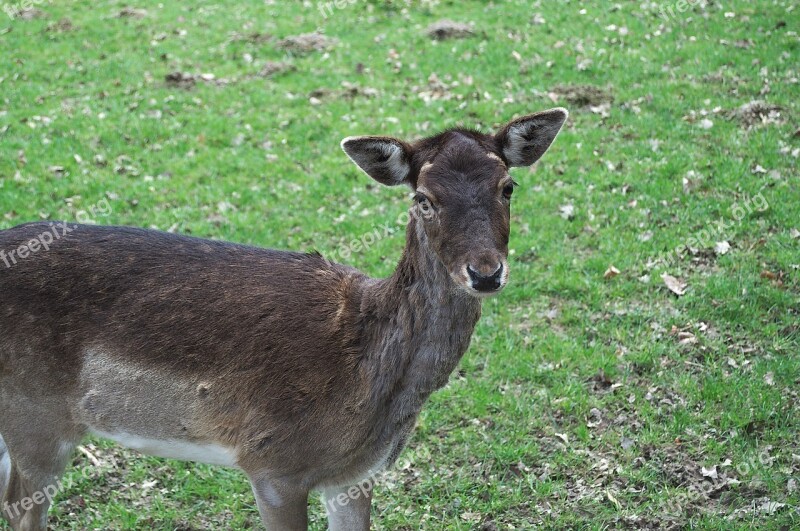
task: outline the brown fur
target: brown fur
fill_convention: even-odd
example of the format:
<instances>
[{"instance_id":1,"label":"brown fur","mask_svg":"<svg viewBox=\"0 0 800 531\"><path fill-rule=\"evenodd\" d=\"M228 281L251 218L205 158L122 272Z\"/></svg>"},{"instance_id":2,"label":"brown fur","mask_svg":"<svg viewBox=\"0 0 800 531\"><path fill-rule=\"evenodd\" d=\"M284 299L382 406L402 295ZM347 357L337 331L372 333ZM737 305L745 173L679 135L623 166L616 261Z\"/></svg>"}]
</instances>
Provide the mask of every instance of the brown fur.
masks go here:
<instances>
[{"instance_id":1,"label":"brown fur","mask_svg":"<svg viewBox=\"0 0 800 531\"><path fill-rule=\"evenodd\" d=\"M311 489L322 489L331 495L392 463L398 456L427 397L444 384L466 350L480 311L480 295L464 271L467 264L482 276L506 261L511 203L501 194L509 182L502 138L457 129L411 145L392 139L365 137L345 140L344 148L366 172L387 185L402 182L427 193L411 208L404 253L393 276L382 280L372 279L352 268L330 263L318 254L283 252L133 228L78 225L51 245L8 267L0 266L0 464L6 445L13 464L7 487L0 472L0 498L13 503L54 482L61 473L71 450L90 429L110 433L122 432L153 439L217 445L235 450L236 464L251 477L265 523L280 530L306 527L305 500ZM47 223L33 223L0 232L0 249L13 250L51 228ZM366 528L369 524L369 499L331 516L331 529ZM44 529L47 503L9 519L15 529ZM567 115L560 111L542 119L563 123Z\"/></svg>"}]
</instances>

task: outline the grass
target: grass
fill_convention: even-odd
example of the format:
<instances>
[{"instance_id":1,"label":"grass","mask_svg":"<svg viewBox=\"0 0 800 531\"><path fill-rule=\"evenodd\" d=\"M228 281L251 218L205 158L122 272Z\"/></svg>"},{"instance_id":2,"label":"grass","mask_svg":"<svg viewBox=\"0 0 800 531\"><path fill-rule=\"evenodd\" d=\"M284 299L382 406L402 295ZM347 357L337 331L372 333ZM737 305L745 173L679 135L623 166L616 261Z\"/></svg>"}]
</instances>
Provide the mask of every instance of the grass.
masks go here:
<instances>
[{"instance_id":1,"label":"grass","mask_svg":"<svg viewBox=\"0 0 800 531\"><path fill-rule=\"evenodd\" d=\"M472 347L448 386L433 396L404 455L376 489L375 529L676 528L796 528L798 524L800 335L800 188L798 184L798 9L790 0L757 3L734 0L679 12L678 3L477 1L354 1L325 18L313 2L76 2L40 3L30 17L0 20L0 227L37 219L94 218L98 223L134 225L278 248L318 251L338 257L349 241L397 219L410 203L404 191L380 188L358 172L337 147L341 138L355 134L384 134L413 139L457 124L490 130L515 116L562 104L572 111L568 126L535 170L515 170L511 284L501 297L487 301ZM50 516L55 529L243 529L260 527L249 485L237 471L137 456L100 440L86 445L99 464L78 453ZM388 275L399 257L403 236L399 230L343 260L376 276ZM303 53L281 50L280 39L318 29L337 41L327 50ZM427 25L442 18L475 23L474 37L437 42L424 35ZM757 99L779 109L750 120L735 110ZM214 79L176 86L164 78L174 72L214 74ZM665 288L662 272L689 284L680 298ZM267 77L257 75L267 61L288 63L293 69ZM313 500L312 526L324 529L321 505ZM117 17L127 4L147 12ZM675 16L660 17L659 6L671 7ZM727 253L713 251L721 240L731 245ZM612 264L621 274L603 278Z\"/></svg>"}]
</instances>

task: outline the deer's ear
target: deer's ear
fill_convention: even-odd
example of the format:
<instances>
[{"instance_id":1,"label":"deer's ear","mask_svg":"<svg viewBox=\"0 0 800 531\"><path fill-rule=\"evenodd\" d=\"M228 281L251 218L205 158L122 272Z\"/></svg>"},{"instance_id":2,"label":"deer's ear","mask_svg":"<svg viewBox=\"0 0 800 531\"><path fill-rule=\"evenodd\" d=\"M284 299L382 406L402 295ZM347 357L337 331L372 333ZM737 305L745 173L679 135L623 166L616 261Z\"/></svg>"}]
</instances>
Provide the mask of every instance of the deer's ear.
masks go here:
<instances>
[{"instance_id":1,"label":"deer's ear","mask_svg":"<svg viewBox=\"0 0 800 531\"><path fill-rule=\"evenodd\" d=\"M530 166L542 157L555 139L568 117L568 111L563 108L555 108L518 118L507 124L495 137L502 151L510 166Z\"/></svg>"},{"instance_id":2,"label":"deer's ear","mask_svg":"<svg viewBox=\"0 0 800 531\"><path fill-rule=\"evenodd\" d=\"M409 184L411 149L407 144L395 138L375 136L346 137L340 145L345 152L364 172L377 181L385 185L392 186L403 184Z\"/></svg>"}]
</instances>

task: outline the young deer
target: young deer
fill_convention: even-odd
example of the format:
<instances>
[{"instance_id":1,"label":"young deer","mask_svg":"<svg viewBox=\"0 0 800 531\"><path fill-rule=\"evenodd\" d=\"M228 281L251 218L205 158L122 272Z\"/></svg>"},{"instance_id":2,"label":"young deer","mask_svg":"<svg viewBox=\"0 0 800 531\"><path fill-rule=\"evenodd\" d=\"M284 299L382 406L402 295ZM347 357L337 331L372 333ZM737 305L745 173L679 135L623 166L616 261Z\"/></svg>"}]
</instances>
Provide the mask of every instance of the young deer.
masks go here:
<instances>
[{"instance_id":1,"label":"young deer","mask_svg":"<svg viewBox=\"0 0 800 531\"><path fill-rule=\"evenodd\" d=\"M409 437L422 406L431 393L445 384L467 348L485 296L496 294L506 285L511 196L515 186L507 169L534 164L552 144L568 115L559 108L515 119L493 136L459 128L410 144L390 137L352 137L341 142L345 152L369 176L387 186L406 184L415 192L403 255L392 277L375 280L352 268L330 263L318 254L283 252L133 228L66 225L46 251L16 253L14 263L0 264L0 490L3 515L15 530L44 530L52 494L74 448L86 434L96 434L147 454L236 467L248 474L263 521L269 530L306 530L309 491L322 491L332 530L369 530L371 493L368 486L354 496L351 486L394 462ZM33 249L38 236L54 225L35 222L0 232L0 250Z\"/></svg>"}]
</instances>

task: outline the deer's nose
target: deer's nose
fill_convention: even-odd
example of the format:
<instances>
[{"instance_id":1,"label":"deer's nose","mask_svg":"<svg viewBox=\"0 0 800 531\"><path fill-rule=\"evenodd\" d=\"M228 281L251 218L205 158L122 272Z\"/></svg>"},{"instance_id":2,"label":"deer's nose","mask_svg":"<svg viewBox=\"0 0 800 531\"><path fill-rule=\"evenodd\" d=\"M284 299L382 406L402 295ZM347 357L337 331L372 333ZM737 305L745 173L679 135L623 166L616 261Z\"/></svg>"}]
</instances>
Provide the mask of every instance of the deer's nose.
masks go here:
<instances>
[{"instance_id":1,"label":"deer's nose","mask_svg":"<svg viewBox=\"0 0 800 531\"><path fill-rule=\"evenodd\" d=\"M476 290L482 292L489 292L494 291L500 288L503 271L503 266L501 262L492 272L486 272L484 267L477 270L470 265L467 266L467 271L471 281L472 287Z\"/></svg>"}]
</instances>

